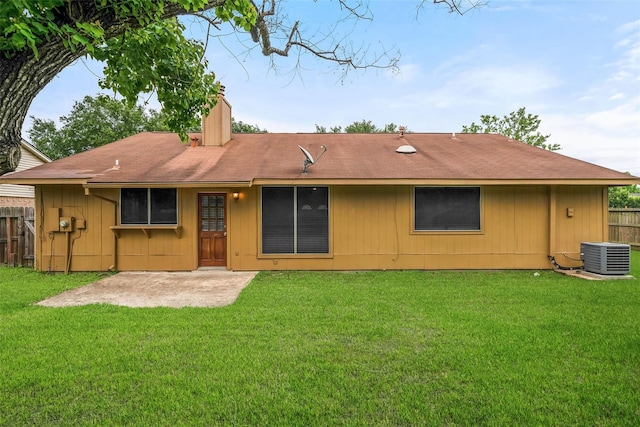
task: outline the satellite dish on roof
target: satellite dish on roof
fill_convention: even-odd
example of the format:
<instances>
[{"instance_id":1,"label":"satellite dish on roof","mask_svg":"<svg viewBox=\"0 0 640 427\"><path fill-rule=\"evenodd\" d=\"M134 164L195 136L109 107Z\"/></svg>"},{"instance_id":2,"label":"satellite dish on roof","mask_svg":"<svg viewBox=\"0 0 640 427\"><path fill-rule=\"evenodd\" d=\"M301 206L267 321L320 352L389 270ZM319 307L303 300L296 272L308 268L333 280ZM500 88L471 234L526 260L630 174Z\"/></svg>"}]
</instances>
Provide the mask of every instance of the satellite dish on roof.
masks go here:
<instances>
[{"instance_id":1,"label":"satellite dish on roof","mask_svg":"<svg viewBox=\"0 0 640 427\"><path fill-rule=\"evenodd\" d=\"M315 162L312 155L310 154L308 150L307 150L303 147L299 145L298 146L305 156L306 158L305 163L309 164L307 165L314 164Z\"/></svg>"},{"instance_id":2,"label":"satellite dish on roof","mask_svg":"<svg viewBox=\"0 0 640 427\"><path fill-rule=\"evenodd\" d=\"M304 155L305 159L303 163L303 169L302 173L304 174L308 173L307 170L308 166L315 164L322 156L327 150L327 147L324 145L320 146L323 150L315 160L314 159L310 152L303 147L299 145L298 146Z\"/></svg>"}]
</instances>

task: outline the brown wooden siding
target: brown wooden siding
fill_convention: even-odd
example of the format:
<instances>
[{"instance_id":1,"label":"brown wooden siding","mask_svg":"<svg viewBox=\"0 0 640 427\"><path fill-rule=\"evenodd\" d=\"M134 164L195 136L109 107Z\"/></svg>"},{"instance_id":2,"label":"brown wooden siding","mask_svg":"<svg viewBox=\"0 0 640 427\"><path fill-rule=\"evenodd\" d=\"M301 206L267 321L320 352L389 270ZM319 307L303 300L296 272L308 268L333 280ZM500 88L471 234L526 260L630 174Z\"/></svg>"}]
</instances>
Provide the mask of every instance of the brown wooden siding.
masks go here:
<instances>
[{"instance_id":1,"label":"brown wooden siding","mask_svg":"<svg viewBox=\"0 0 640 427\"><path fill-rule=\"evenodd\" d=\"M580 256L580 242L601 242L609 240L607 230L608 218L606 214L608 201L602 187L592 186L564 186L557 189L556 227L555 254L553 254L561 265L574 266L581 265ZM569 216L568 209L573 209L573 216Z\"/></svg>"},{"instance_id":2,"label":"brown wooden siding","mask_svg":"<svg viewBox=\"0 0 640 427\"><path fill-rule=\"evenodd\" d=\"M244 270L310 269L314 270L393 269L471 269L518 268L541 269L552 267L548 259L550 248L554 248L552 255L578 257L580 241L604 241L606 198L601 186L579 187L559 186L553 190L545 186L486 186L481 189L481 232L413 232L413 186L358 186L344 185L330 187L330 254L319 256L264 256L260 254L260 187L219 189L179 189L178 194L180 230L149 230L148 236L139 229L118 230L118 239L110 227L117 224L114 205L100 197L118 201L118 189L92 189L88 197L81 186L54 186L38 187L36 218L40 233L38 269L65 271L65 233L45 231L40 225L47 223L48 207L60 208L61 215L85 219L87 228L69 234L72 242L71 270L106 270L114 264L114 240L117 244L117 270L191 270L197 268L197 196L198 192L241 192L238 201L228 196L228 269ZM574 217L568 217L565 210L573 207Z\"/></svg>"},{"instance_id":3,"label":"brown wooden siding","mask_svg":"<svg viewBox=\"0 0 640 427\"><path fill-rule=\"evenodd\" d=\"M376 269L524 268L549 268L548 253L548 220L549 198L547 188L542 186L512 187L486 187L482 189L482 231L465 233L422 233L413 231L413 186L333 186L330 193L331 203L331 257L311 259L307 257L279 256L259 256L257 240L244 238L240 243L234 238L235 251L231 258L231 268L238 269ZM247 222L259 216L258 189L250 189L250 196L244 206L253 206L254 212L246 212ZM259 229L251 228L251 234L255 236Z\"/></svg>"}]
</instances>

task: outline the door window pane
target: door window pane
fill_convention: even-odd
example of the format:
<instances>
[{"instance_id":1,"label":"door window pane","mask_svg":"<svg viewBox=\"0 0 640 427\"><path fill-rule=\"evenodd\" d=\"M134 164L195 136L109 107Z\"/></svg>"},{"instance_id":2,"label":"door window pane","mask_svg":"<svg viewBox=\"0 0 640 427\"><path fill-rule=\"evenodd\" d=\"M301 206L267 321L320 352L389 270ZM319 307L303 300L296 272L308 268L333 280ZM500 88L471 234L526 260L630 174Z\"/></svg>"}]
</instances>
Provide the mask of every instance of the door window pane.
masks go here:
<instances>
[{"instance_id":1,"label":"door window pane","mask_svg":"<svg viewBox=\"0 0 640 427\"><path fill-rule=\"evenodd\" d=\"M225 196L219 196L201 195L201 231L224 231L225 229L224 225L225 221L225 210L224 206L225 200Z\"/></svg>"}]
</instances>

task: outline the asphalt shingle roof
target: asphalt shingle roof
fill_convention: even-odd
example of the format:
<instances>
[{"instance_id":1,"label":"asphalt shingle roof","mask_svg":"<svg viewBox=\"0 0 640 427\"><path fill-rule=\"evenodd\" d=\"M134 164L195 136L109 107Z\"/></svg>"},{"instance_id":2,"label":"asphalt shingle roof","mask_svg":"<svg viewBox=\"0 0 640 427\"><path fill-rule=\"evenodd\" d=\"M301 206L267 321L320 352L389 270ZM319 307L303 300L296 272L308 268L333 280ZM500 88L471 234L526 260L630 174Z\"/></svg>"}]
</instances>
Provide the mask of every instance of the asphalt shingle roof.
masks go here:
<instances>
[{"instance_id":1,"label":"asphalt shingle roof","mask_svg":"<svg viewBox=\"0 0 640 427\"><path fill-rule=\"evenodd\" d=\"M8 175L9 179L28 181L79 179L91 184L123 183L121 184L251 182L255 180L369 180L388 179L411 180L589 180L604 181L621 184L638 182L638 178L492 134L465 134L407 133L403 137L397 134L302 134L283 133L234 134L232 140L222 147L208 146L193 147L180 142L176 134L145 132L72 156L25 171ZM314 157L320 153L323 144L328 150L319 161L308 168L308 174L302 174L304 156L297 145L304 146ZM412 154L400 154L395 151L400 145L412 145L417 151ZM114 167L117 159L120 167Z\"/></svg>"}]
</instances>

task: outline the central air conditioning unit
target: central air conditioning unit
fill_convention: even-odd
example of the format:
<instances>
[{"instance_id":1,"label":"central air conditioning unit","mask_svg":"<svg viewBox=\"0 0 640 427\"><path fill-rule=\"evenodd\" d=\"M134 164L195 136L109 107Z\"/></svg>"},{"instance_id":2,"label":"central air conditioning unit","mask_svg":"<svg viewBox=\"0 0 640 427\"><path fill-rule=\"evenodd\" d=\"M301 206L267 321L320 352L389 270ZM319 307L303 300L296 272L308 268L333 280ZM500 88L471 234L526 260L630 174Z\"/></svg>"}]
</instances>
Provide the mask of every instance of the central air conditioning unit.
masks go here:
<instances>
[{"instance_id":1,"label":"central air conditioning unit","mask_svg":"<svg viewBox=\"0 0 640 427\"><path fill-rule=\"evenodd\" d=\"M587 242L581 242L581 259L584 264L584 271L606 275L624 275L629 273L630 269L630 245L604 242L597 243Z\"/></svg>"}]
</instances>

